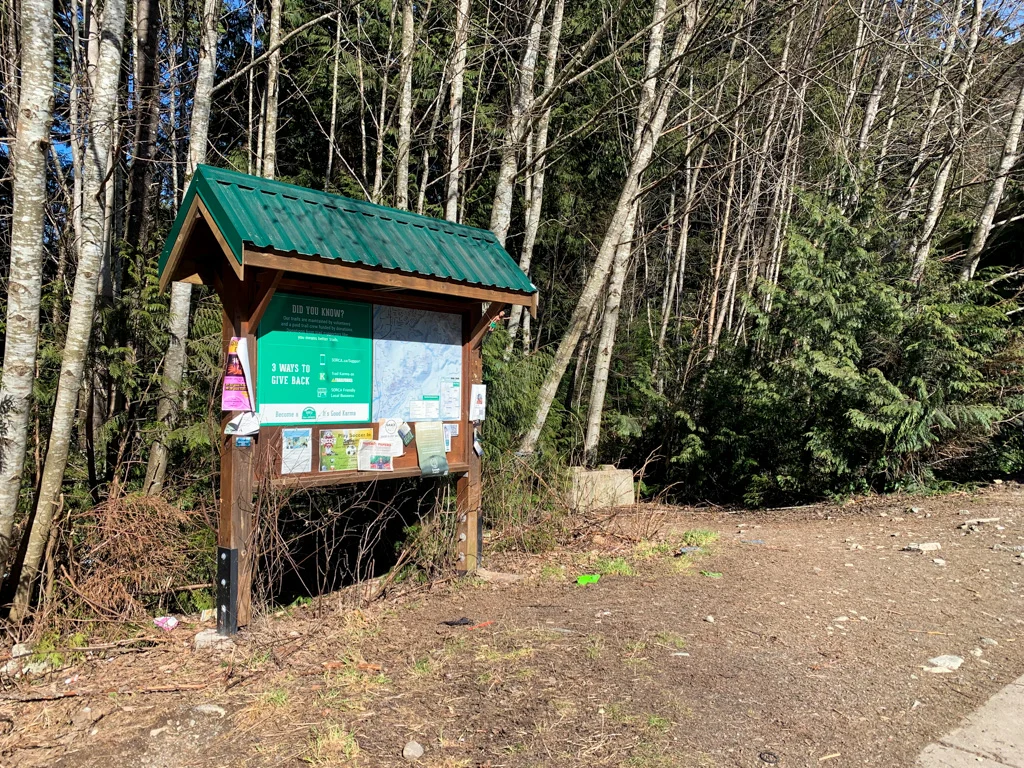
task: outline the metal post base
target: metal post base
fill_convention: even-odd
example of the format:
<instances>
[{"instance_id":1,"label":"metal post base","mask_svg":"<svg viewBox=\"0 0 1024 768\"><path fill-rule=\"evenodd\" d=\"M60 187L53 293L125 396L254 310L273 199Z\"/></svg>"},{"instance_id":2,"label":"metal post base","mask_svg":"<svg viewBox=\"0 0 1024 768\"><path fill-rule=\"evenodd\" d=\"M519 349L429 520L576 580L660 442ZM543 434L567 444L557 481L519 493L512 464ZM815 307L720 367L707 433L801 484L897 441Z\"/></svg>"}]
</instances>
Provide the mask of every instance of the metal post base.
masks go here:
<instances>
[{"instance_id":1,"label":"metal post base","mask_svg":"<svg viewBox=\"0 0 1024 768\"><path fill-rule=\"evenodd\" d=\"M234 635L238 630L237 616L238 562L238 549L218 547L217 560L216 592L217 628L218 634L225 636Z\"/></svg>"}]
</instances>

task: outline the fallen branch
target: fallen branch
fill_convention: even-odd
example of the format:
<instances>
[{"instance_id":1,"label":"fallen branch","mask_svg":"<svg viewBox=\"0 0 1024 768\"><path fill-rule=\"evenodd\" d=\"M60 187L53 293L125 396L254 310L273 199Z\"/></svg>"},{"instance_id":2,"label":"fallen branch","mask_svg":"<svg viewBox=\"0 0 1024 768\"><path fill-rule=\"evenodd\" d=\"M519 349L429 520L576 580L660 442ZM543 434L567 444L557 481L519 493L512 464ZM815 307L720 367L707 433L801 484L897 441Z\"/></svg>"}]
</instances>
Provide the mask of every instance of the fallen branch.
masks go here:
<instances>
[{"instance_id":1,"label":"fallen branch","mask_svg":"<svg viewBox=\"0 0 1024 768\"><path fill-rule=\"evenodd\" d=\"M27 695L23 696L13 695L0 696L0 702L17 702L22 703L38 701L54 701L68 698L92 696L107 696L111 694L124 695L150 694L161 693L172 693L186 691L202 690L208 687L212 683L204 683L191 685L187 684L181 685L155 686L133 690L106 689L97 691L69 691L61 693L38 695Z\"/></svg>"}]
</instances>

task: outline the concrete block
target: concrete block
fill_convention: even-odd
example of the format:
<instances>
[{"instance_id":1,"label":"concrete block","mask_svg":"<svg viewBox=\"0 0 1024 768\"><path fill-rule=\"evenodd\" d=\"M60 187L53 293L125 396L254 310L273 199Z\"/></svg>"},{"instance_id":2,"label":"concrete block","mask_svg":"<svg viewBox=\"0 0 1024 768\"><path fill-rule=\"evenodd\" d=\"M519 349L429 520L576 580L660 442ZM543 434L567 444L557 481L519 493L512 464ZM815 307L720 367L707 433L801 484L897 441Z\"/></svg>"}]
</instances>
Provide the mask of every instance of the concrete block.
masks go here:
<instances>
[{"instance_id":1,"label":"concrete block","mask_svg":"<svg viewBox=\"0 0 1024 768\"><path fill-rule=\"evenodd\" d=\"M920 768L1006 768L1005 764L994 762L983 757L939 744L930 744L922 753L918 759L917 764Z\"/></svg>"},{"instance_id":2,"label":"concrete block","mask_svg":"<svg viewBox=\"0 0 1024 768\"><path fill-rule=\"evenodd\" d=\"M1024 688L1020 684L1024 678L1020 678L997 693L982 707L970 716L965 724L943 737L941 743L985 757L1002 764L1016 768L1024 768L1024 692Z\"/></svg>"},{"instance_id":3,"label":"concrete block","mask_svg":"<svg viewBox=\"0 0 1024 768\"><path fill-rule=\"evenodd\" d=\"M618 469L610 465L602 465L600 469L592 470L582 467L570 467L571 477L570 504L574 510L583 511L612 507L630 506L635 503L633 475L629 469Z\"/></svg>"}]
</instances>

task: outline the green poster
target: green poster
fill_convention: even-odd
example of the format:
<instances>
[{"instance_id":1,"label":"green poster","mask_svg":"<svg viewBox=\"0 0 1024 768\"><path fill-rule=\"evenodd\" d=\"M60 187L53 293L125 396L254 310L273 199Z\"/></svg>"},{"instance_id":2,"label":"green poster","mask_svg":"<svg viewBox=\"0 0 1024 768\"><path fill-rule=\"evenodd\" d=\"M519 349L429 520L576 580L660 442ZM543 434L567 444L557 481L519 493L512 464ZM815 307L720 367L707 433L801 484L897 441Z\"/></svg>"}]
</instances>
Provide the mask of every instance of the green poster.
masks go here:
<instances>
[{"instance_id":1,"label":"green poster","mask_svg":"<svg viewBox=\"0 0 1024 768\"><path fill-rule=\"evenodd\" d=\"M256 387L258 409L262 425L287 425L307 423L363 423L371 421L372 373L371 305L323 298L279 293L272 298L259 326L257 348L257 376Z\"/></svg>"}]
</instances>

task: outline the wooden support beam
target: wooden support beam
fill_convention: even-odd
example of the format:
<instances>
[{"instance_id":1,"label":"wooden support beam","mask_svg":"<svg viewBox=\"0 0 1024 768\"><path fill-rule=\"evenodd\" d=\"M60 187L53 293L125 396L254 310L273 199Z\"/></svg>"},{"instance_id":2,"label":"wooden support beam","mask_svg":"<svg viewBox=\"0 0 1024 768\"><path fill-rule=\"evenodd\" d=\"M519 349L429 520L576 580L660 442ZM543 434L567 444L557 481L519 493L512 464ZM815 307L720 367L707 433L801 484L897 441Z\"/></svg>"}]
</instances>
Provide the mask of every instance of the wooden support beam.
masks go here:
<instances>
[{"instance_id":1,"label":"wooden support beam","mask_svg":"<svg viewBox=\"0 0 1024 768\"><path fill-rule=\"evenodd\" d=\"M193 199L171 251L164 269L160 276L159 283L160 292L166 290L169 284L175 279L174 274L182 258L184 250L189 243L191 233L199 215L198 208L199 200L197 195Z\"/></svg>"},{"instance_id":2,"label":"wooden support beam","mask_svg":"<svg viewBox=\"0 0 1024 768\"><path fill-rule=\"evenodd\" d=\"M251 618L251 591L253 571L253 531L254 461L258 436L238 441L235 436L227 436L222 433L228 421L238 415L237 411L224 413L221 425L221 448L220 503L218 533L219 557L227 557L238 564L229 571L236 579L235 583L223 583L224 576L218 576L218 630L225 635L249 623ZM222 341L224 360L232 337L244 337L253 356L252 364L255 368L255 339L251 322L252 311L259 303L253 299L258 293L256 286L243 285L233 271L225 270L217 278L223 282L222 304L223 308ZM266 287L274 284L272 279Z\"/></svg>"},{"instance_id":3,"label":"wooden support beam","mask_svg":"<svg viewBox=\"0 0 1024 768\"><path fill-rule=\"evenodd\" d=\"M481 345L483 333L478 336L474 333L483 322L481 308L477 306L464 316L464 331L465 345L463 382L469 381L463 393L464 422L467 426L467 435L463 442L465 447L465 461L469 469L458 478L456 486L457 536L458 561L455 568L462 573L471 573L481 566L482 514L482 486L481 457L475 453L473 435L474 425L468 418L472 384L483 384L483 371Z\"/></svg>"},{"instance_id":4,"label":"wooden support beam","mask_svg":"<svg viewBox=\"0 0 1024 768\"><path fill-rule=\"evenodd\" d=\"M257 280L257 288L254 307L249 319L250 324L253 329L257 328L262 317L281 282L284 273L281 269L262 273Z\"/></svg>"},{"instance_id":5,"label":"wooden support beam","mask_svg":"<svg viewBox=\"0 0 1024 768\"><path fill-rule=\"evenodd\" d=\"M336 259L323 259L295 254L287 255L247 249L244 253L244 262L247 267L258 267L283 270L290 273L355 282L381 287L418 291L472 299L484 302L496 302L526 306L533 306L535 295L450 281L434 277L424 277L402 272L387 271L363 265L346 263Z\"/></svg>"},{"instance_id":6,"label":"wooden support beam","mask_svg":"<svg viewBox=\"0 0 1024 768\"><path fill-rule=\"evenodd\" d=\"M507 304L496 302L492 302L488 307L486 311L473 329L470 336L470 349L481 345L492 322L507 308Z\"/></svg>"}]
</instances>

